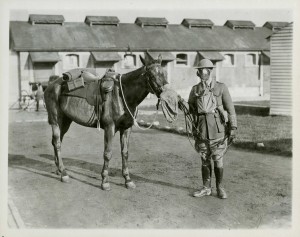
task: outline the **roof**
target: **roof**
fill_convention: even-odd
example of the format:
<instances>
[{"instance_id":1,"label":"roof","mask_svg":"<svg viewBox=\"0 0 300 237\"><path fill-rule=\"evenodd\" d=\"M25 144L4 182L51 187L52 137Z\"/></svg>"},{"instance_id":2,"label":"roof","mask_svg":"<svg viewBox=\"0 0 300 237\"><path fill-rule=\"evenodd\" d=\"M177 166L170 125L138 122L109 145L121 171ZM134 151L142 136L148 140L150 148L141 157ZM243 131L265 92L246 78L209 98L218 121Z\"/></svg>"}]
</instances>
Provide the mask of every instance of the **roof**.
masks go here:
<instances>
[{"instance_id":1,"label":"roof","mask_svg":"<svg viewBox=\"0 0 300 237\"><path fill-rule=\"evenodd\" d=\"M262 51L262 54L269 58L270 58L270 51Z\"/></svg>"},{"instance_id":2,"label":"roof","mask_svg":"<svg viewBox=\"0 0 300 237\"><path fill-rule=\"evenodd\" d=\"M121 60L122 59L120 55L116 52L91 52L91 53L94 57L95 61L99 62L108 61L112 61L116 62Z\"/></svg>"},{"instance_id":3,"label":"roof","mask_svg":"<svg viewBox=\"0 0 300 237\"><path fill-rule=\"evenodd\" d=\"M279 29L284 27L288 25L290 23L288 22L273 22L269 21L267 22L262 26L265 27L266 27L272 30L273 31L279 30Z\"/></svg>"},{"instance_id":4,"label":"roof","mask_svg":"<svg viewBox=\"0 0 300 237\"><path fill-rule=\"evenodd\" d=\"M212 60L221 61L225 59L222 54L218 53L220 52L210 51L200 51L198 52L201 57L204 58Z\"/></svg>"},{"instance_id":5,"label":"roof","mask_svg":"<svg viewBox=\"0 0 300 237\"><path fill-rule=\"evenodd\" d=\"M30 52L30 55L32 62L56 62L60 61L60 58L57 52Z\"/></svg>"},{"instance_id":6,"label":"roof","mask_svg":"<svg viewBox=\"0 0 300 237\"><path fill-rule=\"evenodd\" d=\"M168 22L166 18L149 17L137 17L135 23L138 25L142 27L147 26L159 26L159 25L163 26L167 26Z\"/></svg>"},{"instance_id":7,"label":"roof","mask_svg":"<svg viewBox=\"0 0 300 237\"><path fill-rule=\"evenodd\" d=\"M162 60L165 61L171 61L175 60L175 56L172 53L168 52L148 52L152 57L152 58L156 59L160 55L162 56Z\"/></svg>"},{"instance_id":8,"label":"roof","mask_svg":"<svg viewBox=\"0 0 300 237\"><path fill-rule=\"evenodd\" d=\"M194 27L210 27L210 28L215 24L209 19L190 19L187 18L183 19L183 20L181 24L189 28Z\"/></svg>"},{"instance_id":9,"label":"roof","mask_svg":"<svg viewBox=\"0 0 300 237\"><path fill-rule=\"evenodd\" d=\"M235 20L229 20L223 25L226 26L227 26L233 29L240 28L246 28L253 29L255 28L255 24L251 21L247 21Z\"/></svg>"},{"instance_id":10,"label":"roof","mask_svg":"<svg viewBox=\"0 0 300 237\"><path fill-rule=\"evenodd\" d=\"M32 25L28 22L16 21L11 21L10 26L11 48L16 51L126 51L129 45L132 51L199 51L203 50L210 51L218 50L227 51L269 50L270 45L266 37L270 35L272 31L265 27L256 27L255 30L247 29L238 29L234 30L225 26L215 26L212 28L200 28L196 27L188 28L180 24L169 24L168 27L156 27L154 26L142 27L136 24L124 23L119 23L119 27L108 25L96 25L92 27L83 22L65 22L64 25L50 24L42 24Z\"/></svg>"},{"instance_id":11,"label":"roof","mask_svg":"<svg viewBox=\"0 0 300 237\"><path fill-rule=\"evenodd\" d=\"M293 33L293 22L292 22L290 23L289 23L283 27L278 29L279 30L275 30L275 31L270 33L270 35L265 38L268 40L275 35L277 35L277 34L282 32L283 31L287 31L291 33Z\"/></svg>"},{"instance_id":12,"label":"roof","mask_svg":"<svg viewBox=\"0 0 300 237\"><path fill-rule=\"evenodd\" d=\"M34 14L30 14L29 17L28 22L30 22L32 24L62 24L65 20L63 16L64 15L44 15Z\"/></svg>"},{"instance_id":13,"label":"roof","mask_svg":"<svg viewBox=\"0 0 300 237\"><path fill-rule=\"evenodd\" d=\"M103 25L118 25L119 21L118 17L112 16L86 16L85 21L85 23L92 25L98 24Z\"/></svg>"}]
</instances>

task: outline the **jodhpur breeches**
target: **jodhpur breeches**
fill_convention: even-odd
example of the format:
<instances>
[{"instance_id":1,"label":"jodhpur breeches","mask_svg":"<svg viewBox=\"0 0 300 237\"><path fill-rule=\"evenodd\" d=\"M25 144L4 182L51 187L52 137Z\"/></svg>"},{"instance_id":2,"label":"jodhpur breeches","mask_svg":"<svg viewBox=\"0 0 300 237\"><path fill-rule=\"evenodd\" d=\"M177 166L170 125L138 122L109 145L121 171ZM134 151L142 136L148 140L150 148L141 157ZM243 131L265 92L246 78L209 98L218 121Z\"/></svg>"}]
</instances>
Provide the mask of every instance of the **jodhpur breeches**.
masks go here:
<instances>
[{"instance_id":1,"label":"jodhpur breeches","mask_svg":"<svg viewBox=\"0 0 300 237\"><path fill-rule=\"evenodd\" d=\"M203 142L203 140L197 140L196 138L195 144L195 148L200 155L202 161L202 165L205 166L209 166L212 158L214 162L215 167L222 168L223 166L223 159L227 146L227 139L223 142L222 142L224 138L220 138L220 139L211 140Z\"/></svg>"}]
</instances>

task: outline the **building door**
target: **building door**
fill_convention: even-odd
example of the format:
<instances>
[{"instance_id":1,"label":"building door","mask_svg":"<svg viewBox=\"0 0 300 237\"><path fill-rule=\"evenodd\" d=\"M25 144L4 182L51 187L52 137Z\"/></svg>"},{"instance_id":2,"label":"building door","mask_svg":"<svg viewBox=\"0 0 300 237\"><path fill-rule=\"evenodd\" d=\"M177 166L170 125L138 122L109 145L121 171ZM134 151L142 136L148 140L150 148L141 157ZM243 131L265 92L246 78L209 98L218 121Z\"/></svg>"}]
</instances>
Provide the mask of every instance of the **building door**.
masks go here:
<instances>
[{"instance_id":1,"label":"building door","mask_svg":"<svg viewBox=\"0 0 300 237\"><path fill-rule=\"evenodd\" d=\"M50 76L54 74L54 67L55 63L51 62L52 63L46 62L35 62L33 66L34 68L34 80L37 82L48 82Z\"/></svg>"}]
</instances>

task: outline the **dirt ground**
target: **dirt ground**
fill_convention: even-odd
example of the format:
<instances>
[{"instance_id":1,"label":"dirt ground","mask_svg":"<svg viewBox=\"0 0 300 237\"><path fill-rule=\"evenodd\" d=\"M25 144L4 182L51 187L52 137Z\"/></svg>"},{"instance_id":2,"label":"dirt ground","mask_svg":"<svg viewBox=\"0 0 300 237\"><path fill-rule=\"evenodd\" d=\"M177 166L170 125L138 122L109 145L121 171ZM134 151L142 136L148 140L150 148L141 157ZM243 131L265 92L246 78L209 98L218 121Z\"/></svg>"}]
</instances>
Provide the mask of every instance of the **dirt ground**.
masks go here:
<instances>
[{"instance_id":1,"label":"dirt ground","mask_svg":"<svg viewBox=\"0 0 300 237\"><path fill-rule=\"evenodd\" d=\"M121 172L121 159L118 132L114 141L113 157L110 163L110 173L111 191L104 191L100 189L101 178L103 143L103 132L73 124L65 137L62 147L63 161L71 177L69 184L60 182L60 177L56 175L51 142L51 128L45 121L45 114L36 115L37 121L24 120L29 115L24 112L23 116L10 114L9 133L8 192L22 219L26 228L95 228L108 229L112 228L201 229L231 229L290 228L292 204L291 197L291 176L292 170L290 158L231 149L227 152L225 160L225 185L229 198L225 200L217 199L214 188L213 196L201 198L192 198L192 193L201 186L201 161L185 137L155 130L142 131L134 128L131 137L129 163L131 177L137 186L134 190L126 190Z\"/></svg>"}]
</instances>

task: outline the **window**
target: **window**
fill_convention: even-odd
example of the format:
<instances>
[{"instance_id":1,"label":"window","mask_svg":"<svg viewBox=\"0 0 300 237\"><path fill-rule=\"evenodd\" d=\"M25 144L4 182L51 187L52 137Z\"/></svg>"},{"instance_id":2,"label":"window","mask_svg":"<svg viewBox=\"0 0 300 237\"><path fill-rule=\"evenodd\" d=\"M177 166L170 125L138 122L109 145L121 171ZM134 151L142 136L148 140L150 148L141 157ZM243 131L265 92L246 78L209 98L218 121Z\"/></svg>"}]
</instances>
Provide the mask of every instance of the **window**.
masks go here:
<instances>
[{"instance_id":1,"label":"window","mask_svg":"<svg viewBox=\"0 0 300 237\"><path fill-rule=\"evenodd\" d=\"M246 66L256 66L257 64L257 58L256 54L247 54L246 57Z\"/></svg>"},{"instance_id":2,"label":"window","mask_svg":"<svg viewBox=\"0 0 300 237\"><path fill-rule=\"evenodd\" d=\"M79 56L75 54L67 54L64 58L64 68L67 69L71 69L79 67Z\"/></svg>"},{"instance_id":3,"label":"window","mask_svg":"<svg viewBox=\"0 0 300 237\"><path fill-rule=\"evenodd\" d=\"M128 54L124 56L124 62L123 60L124 64L123 63L124 67L125 68L135 68L136 66L136 55L130 54Z\"/></svg>"},{"instance_id":4,"label":"window","mask_svg":"<svg viewBox=\"0 0 300 237\"><path fill-rule=\"evenodd\" d=\"M188 58L187 54L177 54L176 57L176 65L188 65Z\"/></svg>"},{"instance_id":5,"label":"window","mask_svg":"<svg viewBox=\"0 0 300 237\"><path fill-rule=\"evenodd\" d=\"M232 54L226 54L224 55L223 66L234 66L234 55Z\"/></svg>"}]
</instances>

